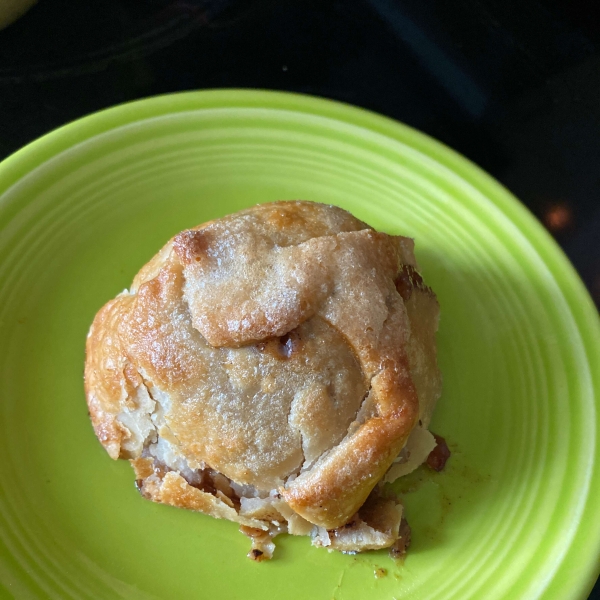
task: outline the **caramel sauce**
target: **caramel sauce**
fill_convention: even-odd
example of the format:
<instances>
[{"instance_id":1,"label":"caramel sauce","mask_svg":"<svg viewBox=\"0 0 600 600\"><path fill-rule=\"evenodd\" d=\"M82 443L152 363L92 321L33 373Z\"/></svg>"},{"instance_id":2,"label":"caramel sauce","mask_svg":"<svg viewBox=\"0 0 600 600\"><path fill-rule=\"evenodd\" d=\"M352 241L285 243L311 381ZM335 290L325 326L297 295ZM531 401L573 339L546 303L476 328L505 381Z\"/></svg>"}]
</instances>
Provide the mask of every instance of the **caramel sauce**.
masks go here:
<instances>
[{"instance_id":1,"label":"caramel sauce","mask_svg":"<svg viewBox=\"0 0 600 600\"><path fill-rule=\"evenodd\" d=\"M444 438L435 434L433 434L436 441L436 447L432 450L427 459L426 464L432 469L437 472L439 472L443 470L447 461L451 455L451 452Z\"/></svg>"},{"instance_id":2,"label":"caramel sauce","mask_svg":"<svg viewBox=\"0 0 600 600\"><path fill-rule=\"evenodd\" d=\"M403 265L400 270L394 282L398 292L405 302L409 300L412 294L413 289L418 289L424 291L431 290L425 284L420 274L416 270L415 268L409 265Z\"/></svg>"}]
</instances>

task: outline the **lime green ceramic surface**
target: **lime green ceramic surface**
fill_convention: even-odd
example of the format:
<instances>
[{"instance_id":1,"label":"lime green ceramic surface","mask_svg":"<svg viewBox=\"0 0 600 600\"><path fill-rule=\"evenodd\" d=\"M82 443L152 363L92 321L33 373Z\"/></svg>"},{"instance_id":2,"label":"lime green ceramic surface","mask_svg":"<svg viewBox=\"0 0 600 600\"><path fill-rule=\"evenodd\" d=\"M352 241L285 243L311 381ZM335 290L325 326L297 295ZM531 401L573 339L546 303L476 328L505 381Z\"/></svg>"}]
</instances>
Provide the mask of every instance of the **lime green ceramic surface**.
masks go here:
<instances>
[{"instance_id":1,"label":"lime green ceramic surface","mask_svg":"<svg viewBox=\"0 0 600 600\"><path fill-rule=\"evenodd\" d=\"M114 108L65 126L8 158L0 168L0 595L28 598L311 599L315 600L584 598L598 573L600 551L600 480L597 445L600 334L597 314L574 270L541 227L509 193L476 167L442 145L402 125L358 109L303 96L231 90L160 97ZM438 294L442 309L438 351L445 389L431 428L447 437L454 454L441 475L419 471L400 484L414 540L405 564L394 564L384 552L352 557L311 547L308 538L280 537L274 561L258 564L244 558L249 546L234 524L143 500L136 491L128 463L112 461L96 441L88 420L82 385L85 336L94 315L101 305L128 286L137 270L177 231L259 202L301 198L340 205L381 230L414 236L423 275Z\"/></svg>"}]
</instances>

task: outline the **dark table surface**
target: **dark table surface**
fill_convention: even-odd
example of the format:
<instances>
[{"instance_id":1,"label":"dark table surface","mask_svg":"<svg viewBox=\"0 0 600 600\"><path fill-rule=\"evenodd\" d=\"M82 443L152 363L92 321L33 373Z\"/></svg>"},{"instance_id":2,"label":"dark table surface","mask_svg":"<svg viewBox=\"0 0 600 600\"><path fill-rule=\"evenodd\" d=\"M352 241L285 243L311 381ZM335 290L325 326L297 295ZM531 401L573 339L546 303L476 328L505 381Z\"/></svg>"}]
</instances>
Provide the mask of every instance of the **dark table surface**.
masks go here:
<instances>
[{"instance_id":1,"label":"dark table surface","mask_svg":"<svg viewBox=\"0 0 600 600\"><path fill-rule=\"evenodd\" d=\"M307 93L355 104L403 121L445 142L488 171L520 198L546 226L575 265L598 307L600 298L600 3L596 0L314 0L98 0L91 2L68 0L42 0L21 19L0 32L0 159L54 128L86 114L125 101L178 90L233 87L267 88ZM600 582L589 598L600 599Z\"/></svg>"}]
</instances>

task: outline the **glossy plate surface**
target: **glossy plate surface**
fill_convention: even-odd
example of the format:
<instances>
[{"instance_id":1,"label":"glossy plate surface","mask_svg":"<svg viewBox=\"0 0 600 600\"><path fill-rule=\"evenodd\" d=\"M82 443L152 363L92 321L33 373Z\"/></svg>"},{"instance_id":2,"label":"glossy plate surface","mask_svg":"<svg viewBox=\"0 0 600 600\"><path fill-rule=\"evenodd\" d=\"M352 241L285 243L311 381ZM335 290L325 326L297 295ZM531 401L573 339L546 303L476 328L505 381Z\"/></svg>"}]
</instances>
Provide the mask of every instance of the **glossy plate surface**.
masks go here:
<instances>
[{"instance_id":1,"label":"glossy plate surface","mask_svg":"<svg viewBox=\"0 0 600 600\"><path fill-rule=\"evenodd\" d=\"M513 197L482 171L449 149L411 129L365 111L309 97L273 93L228 90L166 96L117 107L75 122L31 144L0 165L0 592L23 598L158 598L415 599L585 598L597 574L600 542L600 481L597 446L600 332L597 313L573 269L543 229ZM308 538L281 537L274 561L258 564L244 558L249 546L234 524L145 501L136 492L128 463L111 461L96 440L88 421L82 386L85 335L95 313L103 303L128 286L137 270L177 231L259 202L298 198L338 204L379 229L413 236L424 277L437 293L443 310L438 345L445 389L431 428L446 436L454 453L445 473L418 472L400 486L413 532L413 544L404 565L393 563L384 552L353 557L311 548Z\"/></svg>"}]
</instances>

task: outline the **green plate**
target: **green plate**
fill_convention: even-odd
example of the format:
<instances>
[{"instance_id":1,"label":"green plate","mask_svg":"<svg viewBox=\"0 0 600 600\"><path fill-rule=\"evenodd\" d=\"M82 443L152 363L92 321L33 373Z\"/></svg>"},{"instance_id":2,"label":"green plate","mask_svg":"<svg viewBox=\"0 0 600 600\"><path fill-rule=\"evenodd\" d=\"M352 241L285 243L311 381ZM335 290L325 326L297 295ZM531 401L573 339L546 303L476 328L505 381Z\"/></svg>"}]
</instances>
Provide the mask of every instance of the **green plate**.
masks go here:
<instances>
[{"instance_id":1,"label":"green plate","mask_svg":"<svg viewBox=\"0 0 600 600\"><path fill-rule=\"evenodd\" d=\"M463 157L412 129L365 111L315 98L267 92L229 90L179 94L145 100L107 110L61 128L14 154L0 168L0 592L20 598L134 598L313 599L317 600L585 598L600 568L600 478L597 446L600 330L596 311L575 272L546 232L506 190ZM441 300L439 357L445 388L432 428L447 437L454 453L445 473L419 471L401 485L414 542L403 565L392 562L384 552L351 557L311 547L308 538L280 537L275 560L258 565L244 558L249 546L234 524L143 500L135 489L129 464L110 460L95 438L88 420L82 386L85 335L97 309L128 285L136 271L177 231L259 202L298 198L338 204L381 230L415 236L422 272Z\"/></svg>"}]
</instances>

